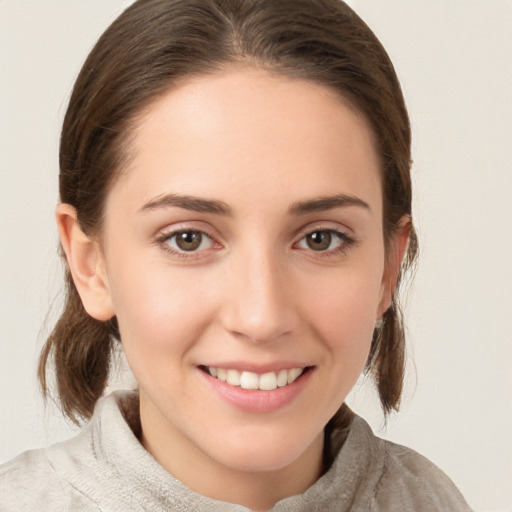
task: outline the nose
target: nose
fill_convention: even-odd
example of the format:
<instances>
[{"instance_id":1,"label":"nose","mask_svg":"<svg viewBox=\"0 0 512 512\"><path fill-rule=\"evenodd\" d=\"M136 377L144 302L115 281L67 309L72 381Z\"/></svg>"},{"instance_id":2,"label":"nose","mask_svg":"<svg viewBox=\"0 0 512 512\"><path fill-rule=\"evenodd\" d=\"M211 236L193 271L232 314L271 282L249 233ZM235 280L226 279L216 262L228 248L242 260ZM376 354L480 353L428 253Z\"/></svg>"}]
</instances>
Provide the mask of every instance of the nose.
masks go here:
<instances>
[{"instance_id":1,"label":"nose","mask_svg":"<svg viewBox=\"0 0 512 512\"><path fill-rule=\"evenodd\" d=\"M293 298L294 289L292 280L287 277L289 271L270 252L259 251L239 256L236 262L231 262L228 279L225 283L225 298L221 315L221 320L225 329L232 334L242 337L255 343L268 343L275 342L293 332L297 328L299 318Z\"/></svg>"}]
</instances>

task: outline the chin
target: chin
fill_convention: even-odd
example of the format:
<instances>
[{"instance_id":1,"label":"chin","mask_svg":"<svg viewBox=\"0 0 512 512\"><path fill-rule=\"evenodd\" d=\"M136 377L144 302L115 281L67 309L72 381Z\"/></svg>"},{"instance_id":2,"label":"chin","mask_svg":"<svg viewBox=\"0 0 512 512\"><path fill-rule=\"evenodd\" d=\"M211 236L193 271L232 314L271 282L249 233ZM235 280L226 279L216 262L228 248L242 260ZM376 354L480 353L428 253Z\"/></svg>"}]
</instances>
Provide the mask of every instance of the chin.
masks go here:
<instances>
[{"instance_id":1,"label":"chin","mask_svg":"<svg viewBox=\"0 0 512 512\"><path fill-rule=\"evenodd\" d=\"M248 435L243 438L237 437L231 438L228 446L224 445L223 449L216 458L217 462L236 471L245 472L267 472L278 471L291 465L304 457L311 459L321 457L323 445L323 432L312 438L308 436L299 438L295 435L290 435L290 432L272 433L265 432L257 438L253 435Z\"/></svg>"}]
</instances>

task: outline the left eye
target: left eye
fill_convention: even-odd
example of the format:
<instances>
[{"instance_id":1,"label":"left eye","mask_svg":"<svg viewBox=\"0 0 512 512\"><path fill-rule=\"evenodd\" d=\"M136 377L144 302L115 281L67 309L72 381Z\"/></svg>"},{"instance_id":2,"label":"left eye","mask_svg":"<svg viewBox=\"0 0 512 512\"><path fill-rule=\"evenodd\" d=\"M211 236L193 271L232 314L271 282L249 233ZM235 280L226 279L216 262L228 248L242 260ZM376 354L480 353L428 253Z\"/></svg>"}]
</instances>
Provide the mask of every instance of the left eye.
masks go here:
<instances>
[{"instance_id":1,"label":"left eye","mask_svg":"<svg viewBox=\"0 0 512 512\"><path fill-rule=\"evenodd\" d=\"M302 249L308 249L319 252L320 251L325 251L334 250L342 246L345 241L344 236L336 231L332 230L317 230L309 233L300 240L297 246Z\"/></svg>"},{"instance_id":2,"label":"left eye","mask_svg":"<svg viewBox=\"0 0 512 512\"><path fill-rule=\"evenodd\" d=\"M180 252L191 252L213 248L213 240L207 235L199 231L179 231L166 238L165 243L173 249Z\"/></svg>"}]
</instances>

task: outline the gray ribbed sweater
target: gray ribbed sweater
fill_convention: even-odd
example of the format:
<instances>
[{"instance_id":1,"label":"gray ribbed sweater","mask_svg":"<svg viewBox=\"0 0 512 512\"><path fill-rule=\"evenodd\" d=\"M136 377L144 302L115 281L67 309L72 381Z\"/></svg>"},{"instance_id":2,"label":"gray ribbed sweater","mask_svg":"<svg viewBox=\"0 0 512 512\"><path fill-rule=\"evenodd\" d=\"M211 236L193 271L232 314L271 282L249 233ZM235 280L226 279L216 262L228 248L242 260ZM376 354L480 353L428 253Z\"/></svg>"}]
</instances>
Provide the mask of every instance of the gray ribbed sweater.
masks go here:
<instances>
[{"instance_id":1,"label":"gray ribbed sweater","mask_svg":"<svg viewBox=\"0 0 512 512\"><path fill-rule=\"evenodd\" d=\"M132 511L159 512L177 511L248 512L246 507L212 500L190 490L166 471L140 444L126 418L132 417L137 403L136 394L128 392L116 392L98 402L92 419L78 436L49 448L26 452L0 467L0 512L55 512L74 511L128 512ZM409 449L375 437L367 423L356 415L345 441L330 468L318 481L302 494L283 499L272 508L272 512L419 511L467 512L471 510L457 489L444 473L421 455Z\"/></svg>"}]
</instances>

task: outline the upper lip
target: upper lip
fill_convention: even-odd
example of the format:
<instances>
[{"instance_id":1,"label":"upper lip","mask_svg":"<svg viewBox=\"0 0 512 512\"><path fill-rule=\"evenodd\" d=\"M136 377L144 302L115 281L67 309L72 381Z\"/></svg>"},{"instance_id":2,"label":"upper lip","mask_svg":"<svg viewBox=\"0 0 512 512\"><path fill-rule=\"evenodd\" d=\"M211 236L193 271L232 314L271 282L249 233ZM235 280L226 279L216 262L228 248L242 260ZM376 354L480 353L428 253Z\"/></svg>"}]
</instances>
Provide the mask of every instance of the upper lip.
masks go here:
<instances>
[{"instance_id":1,"label":"upper lip","mask_svg":"<svg viewBox=\"0 0 512 512\"><path fill-rule=\"evenodd\" d=\"M272 372L277 372L283 370L288 370L294 368L304 368L314 366L303 362L293 361L278 361L267 363L263 363L259 364L254 362L242 361L222 361L224 362L219 362L200 365L209 368L220 368L228 370L231 369L241 372L246 371L261 374Z\"/></svg>"}]
</instances>

